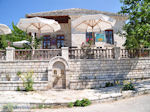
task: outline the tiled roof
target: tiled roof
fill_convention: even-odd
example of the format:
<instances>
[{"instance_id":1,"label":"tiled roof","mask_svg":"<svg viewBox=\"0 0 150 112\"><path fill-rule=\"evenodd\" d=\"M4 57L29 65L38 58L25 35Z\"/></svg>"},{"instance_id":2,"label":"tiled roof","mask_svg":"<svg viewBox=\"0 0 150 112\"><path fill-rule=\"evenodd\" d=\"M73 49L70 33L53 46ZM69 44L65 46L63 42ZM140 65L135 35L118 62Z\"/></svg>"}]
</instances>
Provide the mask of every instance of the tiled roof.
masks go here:
<instances>
[{"instance_id":1,"label":"tiled roof","mask_svg":"<svg viewBox=\"0 0 150 112\"><path fill-rule=\"evenodd\" d=\"M54 11L42 12L33 13L29 14L26 14L26 17L39 16L60 16L69 15L67 16L76 15L85 15L100 14L104 14L110 16L117 16L128 17L125 15L121 15L116 13L106 12L95 10L84 9L78 8L73 8L69 9L57 10Z\"/></svg>"}]
</instances>

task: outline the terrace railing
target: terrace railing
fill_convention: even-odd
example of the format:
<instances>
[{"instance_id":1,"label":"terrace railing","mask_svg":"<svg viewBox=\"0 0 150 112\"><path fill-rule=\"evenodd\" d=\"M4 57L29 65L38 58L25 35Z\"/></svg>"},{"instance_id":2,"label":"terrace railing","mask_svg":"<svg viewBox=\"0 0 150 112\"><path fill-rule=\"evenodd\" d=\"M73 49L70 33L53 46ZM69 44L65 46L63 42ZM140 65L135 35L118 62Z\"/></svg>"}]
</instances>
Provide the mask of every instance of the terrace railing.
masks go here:
<instances>
[{"instance_id":1,"label":"terrace railing","mask_svg":"<svg viewBox=\"0 0 150 112\"><path fill-rule=\"evenodd\" d=\"M6 51L4 50L0 50L0 60L5 60L6 56Z\"/></svg>"},{"instance_id":2,"label":"terrace railing","mask_svg":"<svg viewBox=\"0 0 150 112\"><path fill-rule=\"evenodd\" d=\"M9 61L18 60L49 60L54 57L57 56L61 56L65 59L67 60L70 59L118 59L135 58L150 58L150 49L120 49L119 47L115 47L111 49L99 49L101 48L93 49L76 49L74 48L68 49L68 47L64 47L61 49L37 49L33 50L23 49L15 49L10 47L5 50L0 50L0 60L5 60Z\"/></svg>"},{"instance_id":3,"label":"terrace railing","mask_svg":"<svg viewBox=\"0 0 150 112\"><path fill-rule=\"evenodd\" d=\"M115 56L114 55L113 49L69 49L69 55L70 59L111 59Z\"/></svg>"},{"instance_id":4,"label":"terrace railing","mask_svg":"<svg viewBox=\"0 0 150 112\"><path fill-rule=\"evenodd\" d=\"M30 50L26 50L20 49L22 50L15 50L15 60L49 60L54 57L57 56L61 56L61 49L40 49Z\"/></svg>"},{"instance_id":5,"label":"terrace railing","mask_svg":"<svg viewBox=\"0 0 150 112\"><path fill-rule=\"evenodd\" d=\"M150 57L150 49L121 49L120 56L120 58L135 58L146 57Z\"/></svg>"}]
</instances>

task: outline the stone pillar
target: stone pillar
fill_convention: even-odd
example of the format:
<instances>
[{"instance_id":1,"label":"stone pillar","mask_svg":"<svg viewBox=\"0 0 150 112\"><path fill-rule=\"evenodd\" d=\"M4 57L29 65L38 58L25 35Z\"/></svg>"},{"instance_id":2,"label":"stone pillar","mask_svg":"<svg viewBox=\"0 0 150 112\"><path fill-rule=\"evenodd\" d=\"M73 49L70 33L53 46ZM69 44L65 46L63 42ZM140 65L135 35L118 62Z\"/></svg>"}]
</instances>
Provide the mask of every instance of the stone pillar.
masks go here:
<instances>
[{"instance_id":1,"label":"stone pillar","mask_svg":"<svg viewBox=\"0 0 150 112\"><path fill-rule=\"evenodd\" d=\"M13 61L15 58L15 48L11 47L7 47L6 50L6 61Z\"/></svg>"},{"instance_id":2,"label":"stone pillar","mask_svg":"<svg viewBox=\"0 0 150 112\"><path fill-rule=\"evenodd\" d=\"M67 60L69 59L69 48L67 47L61 47L62 51L62 57Z\"/></svg>"},{"instance_id":3,"label":"stone pillar","mask_svg":"<svg viewBox=\"0 0 150 112\"><path fill-rule=\"evenodd\" d=\"M46 89L51 89L53 85L51 84L53 83L52 80L52 69L48 69L48 88Z\"/></svg>"},{"instance_id":4,"label":"stone pillar","mask_svg":"<svg viewBox=\"0 0 150 112\"><path fill-rule=\"evenodd\" d=\"M120 47L114 47L113 50L114 55L114 59L120 59Z\"/></svg>"}]
</instances>

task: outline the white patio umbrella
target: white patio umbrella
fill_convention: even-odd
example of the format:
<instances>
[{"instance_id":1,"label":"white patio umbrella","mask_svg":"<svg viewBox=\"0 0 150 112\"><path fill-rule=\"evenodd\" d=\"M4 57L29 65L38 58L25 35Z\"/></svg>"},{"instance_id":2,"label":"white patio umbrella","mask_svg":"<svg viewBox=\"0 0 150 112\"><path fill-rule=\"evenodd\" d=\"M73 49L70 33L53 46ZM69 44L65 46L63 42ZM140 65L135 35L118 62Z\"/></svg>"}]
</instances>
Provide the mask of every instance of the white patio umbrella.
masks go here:
<instances>
[{"instance_id":1,"label":"white patio umbrella","mask_svg":"<svg viewBox=\"0 0 150 112\"><path fill-rule=\"evenodd\" d=\"M113 19L108 16L102 14L98 14L96 15L88 15L82 16L78 18L72 22L72 27L79 31L86 32L98 32L102 30L109 29L113 27L116 21L116 20Z\"/></svg>"},{"instance_id":2,"label":"white patio umbrella","mask_svg":"<svg viewBox=\"0 0 150 112\"><path fill-rule=\"evenodd\" d=\"M24 31L28 32L37 33L40 35L42 33L50 33L55 32L61 29L61 28L58 22L52 19L48 19L37 17L33 17L35 18L24 18L20 19L19 24L18 22L17 27Z\"/></svg>"},{"instance_id":3,"label":"white patio umbrella","mask_svg":"<svg viewBox=\"0 0 150 112\"><path fill-rule=\"evenodd\" d=\"M26 44L30 44L30 42L25 40L20 41L14 42L13 41L13 45L16 47L21 47L19 48L25 47L22 45Z\"/></svg>"},{"instance_id":4,"label":"white patio umbrella","mask_svg":"<svg viewBox=\"0 0 150 112\"><path fill-rule=\"evenodd\" d=\"M55 32L61 29L61 28L58 22L52 19L48 19L37 17L33 17L35 18L24 18L20 19L20 20L17 25L18 28L29 33L30 32L32 32L32 37L33 39L34 40L35 36L35 35L33 34L38 33L38 37L40 37L40 34L45 33L50 33ZM35 41L33 41L32 40L32 45L33 43Z\"/></svg>"},{"instance_id":5,"label":"white patio umbrella","mask_svg":"<svg viewBox=\"0 0 150 112\"><path fill-rule=\"evenodd\" d=\"M96 14L98 15L88 15L82 16L78 18L72 22L72 27L79 31L84 32L92 32L92 35L95 35L94 34L93 32L99 32L106 29L110 29L113 28L113 27L115 23L117 21L105 15L101 14ZM94 36L91 36L93 37L94 37ZM94 38L93 40L95 40Z\"/></svg>"},{"instance_id":6,"label":"white patio umbrella","mask_svg":"<svg viewBox=\"0 0 150 112\"><path fill-rule=\"evenodd\" d=\"M9 34L11 33L11 29L6 25L4 24L0 24L0 35Z\"/></svg>"}]
</instances>

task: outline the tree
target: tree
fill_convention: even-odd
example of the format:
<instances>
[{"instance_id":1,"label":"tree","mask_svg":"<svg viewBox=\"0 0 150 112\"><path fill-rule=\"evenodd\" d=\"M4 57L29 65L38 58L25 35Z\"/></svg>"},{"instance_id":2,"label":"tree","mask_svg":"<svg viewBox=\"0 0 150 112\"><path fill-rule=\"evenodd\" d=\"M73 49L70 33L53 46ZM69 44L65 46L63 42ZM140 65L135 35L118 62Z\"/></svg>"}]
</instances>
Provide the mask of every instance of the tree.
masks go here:
<instances>
[{"instance_id":1,"label":"tree","mask_svg":"<svg viewBox=\"0 0 150 112\"><path fill-rule=\"evenodd\" d=\"M128 21L123 28L123 30L126 32L121 34L126 37L126 41L125 44L126 48L130 49L131 48L146 48L150 47L150 4L149 0L121 0L121 3L123 3L123 6L121 8L120 14L124 14L128 16Z\"/></svg>"},{"instance_id":2,"label":"tree","mask_svg":"<svg viewBox=\"0 0 150 112\"><path fill-rule=\"evenodd\" d=\"M12 33L8 35L1 35L0 38L0 49L4 49L8 46L8 42L9 42L12 44L10 46L17 48L15 49L21 49L14 46L13 45L12 43L15 42L25 40L29 41L31 44L32 40L32 37L27 33L18 28L16 25L14 25L13 21L12 24L12 28L13 26ZM34 46L35 48L39 48L38 47L41 42L42 38L38 39L39 38L35 38L34 43L33 47ZM22 49L31 49L32 48L31 45L32 44L28 45L24 45L24 48Z\"/></svg>"}]
</instances>

